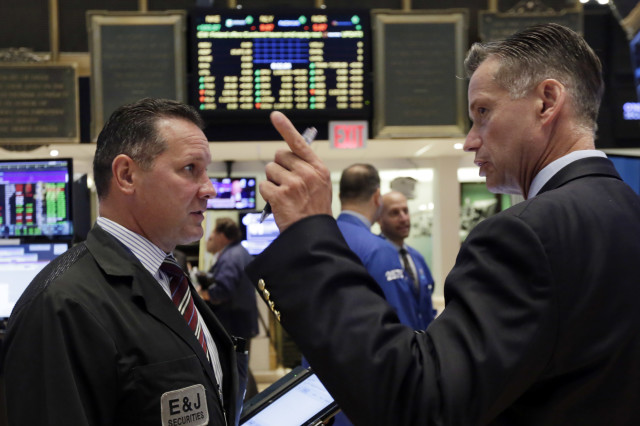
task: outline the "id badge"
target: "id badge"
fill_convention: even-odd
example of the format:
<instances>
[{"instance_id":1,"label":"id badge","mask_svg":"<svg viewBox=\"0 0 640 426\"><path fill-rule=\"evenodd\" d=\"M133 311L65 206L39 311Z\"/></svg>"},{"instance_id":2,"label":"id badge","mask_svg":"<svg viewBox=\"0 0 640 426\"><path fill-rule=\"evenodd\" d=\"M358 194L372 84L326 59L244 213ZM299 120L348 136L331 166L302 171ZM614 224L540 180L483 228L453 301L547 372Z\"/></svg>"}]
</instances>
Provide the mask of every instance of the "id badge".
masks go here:
<instances>
[{"instance_id":1,"label":"id badge","mask_svg":"<svg viewBox=\"0 0 640 426\"><path fill-rule=\"evenodd\" d=\"M184 426L182 425L196 426L207 425L209 421L209 416L204 385L199 384L176 390L164 393L161 397L161 413L163 426Z\"/></svg>"}]
</instances>

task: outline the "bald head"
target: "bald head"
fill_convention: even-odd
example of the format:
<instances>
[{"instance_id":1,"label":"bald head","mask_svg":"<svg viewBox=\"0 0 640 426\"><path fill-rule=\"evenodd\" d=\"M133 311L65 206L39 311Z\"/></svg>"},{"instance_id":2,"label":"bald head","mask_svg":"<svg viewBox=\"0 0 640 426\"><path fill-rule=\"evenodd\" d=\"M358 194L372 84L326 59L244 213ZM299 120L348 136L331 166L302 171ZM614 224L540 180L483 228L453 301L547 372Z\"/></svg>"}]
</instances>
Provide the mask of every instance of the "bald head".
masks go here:
<instances>
[{"instance_id":1,"label":"bald head","mask_svg":"<svg viewBox=\"0 0 640 426\"><path fill-rule=\"evenodd\" d=\"M380 186L380 178L377 169L373 166L369 164L354 164L343 170L340 181L339 190L339 198L342 203L348 202L355 203L368 201Z\"/></svg>"},{"instance_id":2,"label":"bald head","mask_svg":"<svg viewBox=\"0 0 640 426\"><path fill-rule=\"evenodd\" d=\"M347 210L354 211L363 215L372 223L378 219L382 202L380 194L380 178L377 169L373 166L369 164L354 164L343 170L340 181L339 190L339 196L341 203L341 210Z\"/></svg>"},{"instance_id":3,"label":"bald head","mask_svg":"<svg viewBox=\"0 0 640 426\"><path fill-rule=\"evenodd\" d=\"M409 235L411 226L408 208L407 198L401 193L397 191L393 191L383 195L383 205L382 212L378 221L383 235L389 240L400 246Z\"/></svg>"}]
</instances>

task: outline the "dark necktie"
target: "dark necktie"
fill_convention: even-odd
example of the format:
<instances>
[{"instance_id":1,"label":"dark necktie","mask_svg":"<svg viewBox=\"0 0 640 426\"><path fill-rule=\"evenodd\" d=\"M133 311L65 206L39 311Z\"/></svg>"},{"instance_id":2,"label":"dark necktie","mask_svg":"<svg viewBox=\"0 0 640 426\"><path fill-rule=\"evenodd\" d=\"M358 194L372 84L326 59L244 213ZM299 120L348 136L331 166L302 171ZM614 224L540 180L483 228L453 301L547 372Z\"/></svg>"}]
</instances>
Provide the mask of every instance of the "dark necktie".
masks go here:
<instances>
[{"instance_id":1,"label":"dark necktie","mask_svg":"<svg viewBox=\"0 0 640 426\"><path fill-rule=\"evenodd\" d=\"M160 269L168 275L170 279L170 288L172 300L182 315L189 326L194 332L204 351L208 360L210 359L204 332L200 324L198 312L195 307L189 287L189 282L187 277L183 271L172 258L168 257L163 262Z\"/></svg>"},{"instance_id":2,"label":"dark necktie","mask_svg":"<svg viewBox=\"0 0 640 426\"><path fill-rule=\"evenodd\" d=\"M404 248L400 248L399 253L400 253L404 269L408 276L410 281L414 288L414 291L419 292L419 284L415 276L409 260L408 258L408 254L407 250L403 247Z\"/></svg>"}]
</instances>

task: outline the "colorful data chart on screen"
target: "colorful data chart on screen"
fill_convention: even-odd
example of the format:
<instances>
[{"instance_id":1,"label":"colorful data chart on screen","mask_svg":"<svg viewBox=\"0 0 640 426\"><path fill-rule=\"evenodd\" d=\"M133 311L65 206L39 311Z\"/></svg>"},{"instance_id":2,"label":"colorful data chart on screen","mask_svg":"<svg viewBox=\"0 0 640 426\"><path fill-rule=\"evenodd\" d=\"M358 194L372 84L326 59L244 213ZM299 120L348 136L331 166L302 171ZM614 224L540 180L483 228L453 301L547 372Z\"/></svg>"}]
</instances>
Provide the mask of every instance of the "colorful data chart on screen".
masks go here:
<instances>
[{"instance_id":1,"label":"colorful data chart on screen","mask_svg":"<svg viewBox=\"0 0 640 426\"><path fill-rule=\"evenodd\" d=\"M232 14L202 14L194 17L197 49L197 106L201 111L234 110L364 110L370 106L365 83L368 57L368 16L354 13L332 14L325 13L291 14L277 14L238 12Z\"/></svg>"}]
</instances>

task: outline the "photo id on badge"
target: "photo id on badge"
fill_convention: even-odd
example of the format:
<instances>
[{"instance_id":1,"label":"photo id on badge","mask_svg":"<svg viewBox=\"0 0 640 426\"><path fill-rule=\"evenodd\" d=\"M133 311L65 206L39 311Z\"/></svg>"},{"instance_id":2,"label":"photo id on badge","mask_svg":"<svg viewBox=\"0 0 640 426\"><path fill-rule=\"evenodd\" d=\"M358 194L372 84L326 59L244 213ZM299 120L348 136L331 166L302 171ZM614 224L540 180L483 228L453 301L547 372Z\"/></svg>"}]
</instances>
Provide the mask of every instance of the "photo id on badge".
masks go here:
<instances>
[{"instance_id":1,"label":"photo id on badge","mask_svg":"<svg viewBox=\"0 0 640 426\"><path fill-rule=\"evenodd\" d=\"M180 426L184 425L197 426L208 424L209 416L206 398L205 389L203 385L199 384L176 390L164 393L161 397L162 426Z\"/></svg>"}]
</instances>

